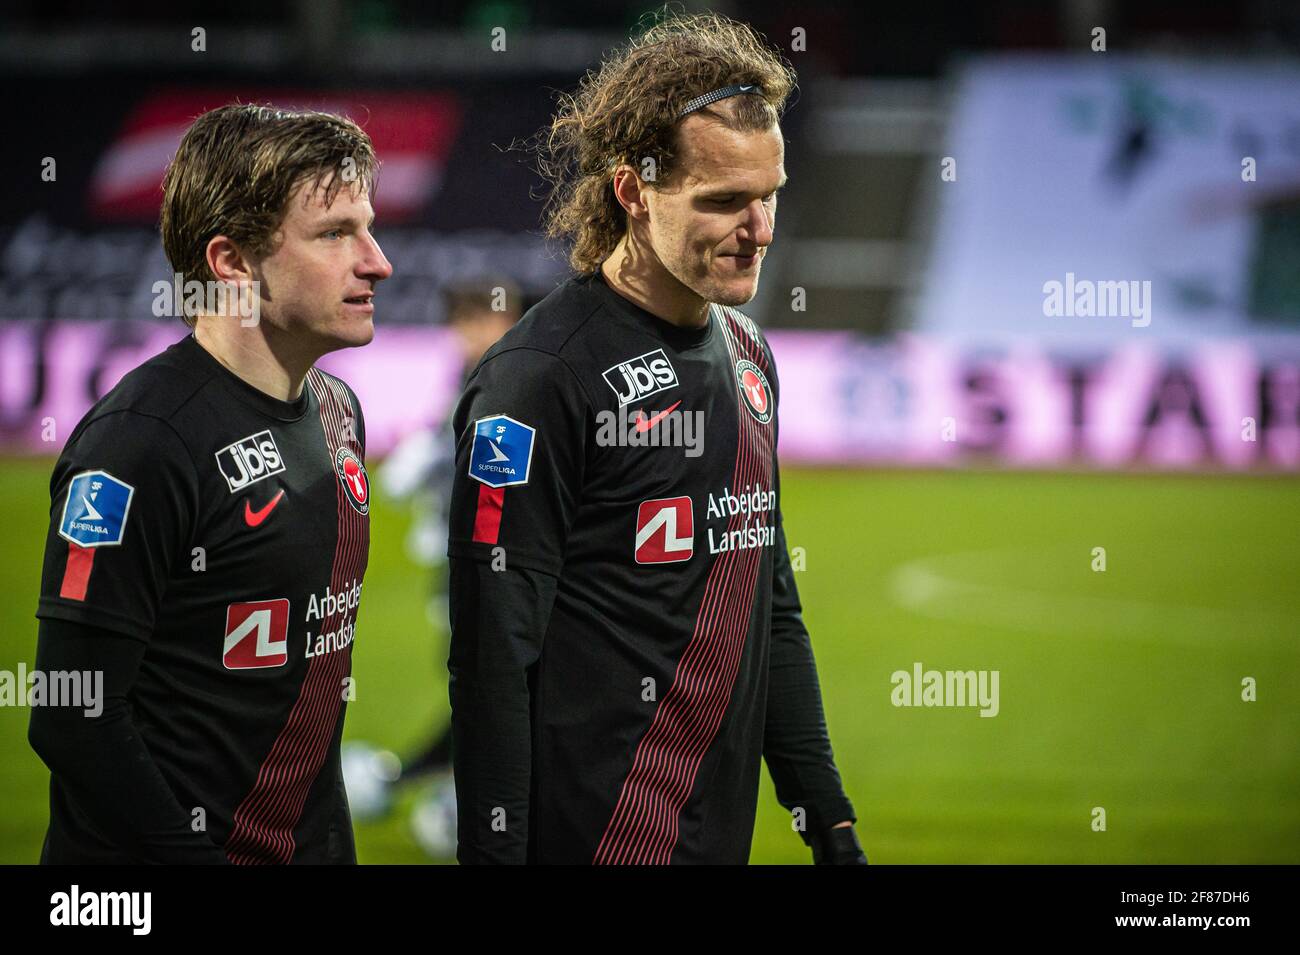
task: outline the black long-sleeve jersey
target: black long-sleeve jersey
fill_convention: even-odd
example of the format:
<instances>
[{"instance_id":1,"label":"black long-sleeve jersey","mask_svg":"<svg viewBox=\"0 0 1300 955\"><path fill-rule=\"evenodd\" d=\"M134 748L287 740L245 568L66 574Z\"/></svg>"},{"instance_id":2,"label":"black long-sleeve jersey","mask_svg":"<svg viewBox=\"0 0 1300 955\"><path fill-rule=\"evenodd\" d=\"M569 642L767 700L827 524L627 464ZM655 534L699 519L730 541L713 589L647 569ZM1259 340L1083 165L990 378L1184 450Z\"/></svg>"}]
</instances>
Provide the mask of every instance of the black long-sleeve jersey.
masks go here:
<instances>
[{"instance_id":1,"label":"black long-sleeve jersey","mask_svg":"<svg viewBox=\"0 0 1300 955\"><path fill-rule=\"evenodd\" d=\"M262 393L227 370L190 336L128 374L75 428L55 468L38 616L43 619L39 659L63 661L92 652L94 633L102 634L102 658L123 672L111 675L126 702L112 717L131 722L125 731L102 735L131 762L119 767L59 750L67 744L35 713L32 734L52 752L51 817L42 859L53 862L200 861L214 846L233 863L355 862L355 853L338 752L350 686L351 650L369 543L369 485L364 463L364 423L355 393L338 379L312 368L298 400L284 402ZM151 791L145 803L184 813L170 820L129 818L131 799L118 799L113 786L153 786L159 779L174 798ZM130 655L113 649L131 640L144 645ZM182 851L184 825L199 835Z\"/></svg>"},{"instance_id":2,"label":"black long-sleeve jersey","mask_svg":"<svg viewBox=\"0 0 1300 955\"><path fill-rule=\"evenodd\" d=\"M569 279L535 307L482 358L456 411L457 459L450 532L451 689L461 862L569 863L745 863L751 846L761 759L766 758L781 801L811 833L854 817L832 758L808 634L803 624L780 514L776 408L780 389L770 350L755 323L734 309L712 306L705 327L687 330L665 322L614 292L599 273Z\"/></svg>"}]
</instances>

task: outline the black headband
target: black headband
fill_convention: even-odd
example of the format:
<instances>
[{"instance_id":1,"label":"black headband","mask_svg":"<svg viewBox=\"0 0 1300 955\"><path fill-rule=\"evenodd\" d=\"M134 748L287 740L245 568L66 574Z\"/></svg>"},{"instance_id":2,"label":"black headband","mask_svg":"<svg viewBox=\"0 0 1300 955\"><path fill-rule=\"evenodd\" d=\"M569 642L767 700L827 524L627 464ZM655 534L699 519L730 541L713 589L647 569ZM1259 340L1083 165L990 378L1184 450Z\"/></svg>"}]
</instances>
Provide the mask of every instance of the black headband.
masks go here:
<instances>
[{"instance_id":1,"label":"black headband","mask_svg":"<svg viewBox=\"0 0 1300 955\"><path fill-rule=\"evenodd\" d=\"M677 117L679 119L688 114L723 99L746 93L751 93L762 95L762 87L756 84L747 85L729 85L693 98L684 105Z\"/></svg>"}]
</instances>

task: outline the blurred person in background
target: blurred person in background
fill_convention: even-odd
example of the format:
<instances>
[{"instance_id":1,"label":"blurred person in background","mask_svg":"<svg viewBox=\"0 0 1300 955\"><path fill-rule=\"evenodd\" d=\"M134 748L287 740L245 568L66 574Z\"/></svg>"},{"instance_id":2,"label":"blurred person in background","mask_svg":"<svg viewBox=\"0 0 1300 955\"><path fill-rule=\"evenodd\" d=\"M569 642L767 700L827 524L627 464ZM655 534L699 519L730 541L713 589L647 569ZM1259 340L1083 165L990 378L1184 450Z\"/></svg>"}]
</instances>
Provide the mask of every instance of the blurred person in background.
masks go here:
<instances>
[{"instance_id":1,"label":"blurred person in background","mask_svg":"<svg viewBox=\"0 0 1300 955\"><path fill-rule=\"evenodd\" d=\"M407 435L386 459L377 477L390 499L409 501L415 514L406 544L409 558L432 571L428 619L440 634L447 626L446 549L455 453L451 406L440 423ZM390 810L394 797L393 786L431 780L433 784L417 798L411 822L418 843L434 858L455 856L456 806L451 782L451 731L448 725L433 728L425 747L404 760L361 741L344 744L343 765L353 812L360 818L375 818ZM444 291L446 321L463 358L462 380L467 380L487 350L513 326L522 313L522 291L513 280L496 277L458 282ZM439 651L437 666L446 666L445 648Z\"/></svg>"}]
</instances>

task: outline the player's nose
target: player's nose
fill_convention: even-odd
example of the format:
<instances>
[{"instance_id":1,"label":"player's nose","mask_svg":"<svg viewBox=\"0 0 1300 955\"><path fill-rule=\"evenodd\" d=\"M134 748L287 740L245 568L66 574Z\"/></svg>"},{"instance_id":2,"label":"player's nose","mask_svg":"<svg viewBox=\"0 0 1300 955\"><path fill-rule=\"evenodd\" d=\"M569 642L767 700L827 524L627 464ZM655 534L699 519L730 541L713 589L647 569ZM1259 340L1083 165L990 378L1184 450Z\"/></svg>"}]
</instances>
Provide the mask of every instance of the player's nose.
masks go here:
<instances>
[{"instance_id":1,"label":"player's nose","mask_svg":"<svg viewBox=\"0 0 1300 955\"><path fill-rule=\"evenodd\" d=\"M770 245L773 240L774 222L769 210L764 202L759 199L749 204L746 210L746 229L750 240L761 248Z\"/></svg>"},{"instance_id":2,"label":"player's nose","mask_svg":"<svg viewBox=\"0 0 1300 955\"><path fill-rule=\"evenodd\" d=\"M386 279L392 275L393 269L373 235L366 233L362 256L358 263L356 273L360 277L375 281Z\"/></svg>"}]
</instances>

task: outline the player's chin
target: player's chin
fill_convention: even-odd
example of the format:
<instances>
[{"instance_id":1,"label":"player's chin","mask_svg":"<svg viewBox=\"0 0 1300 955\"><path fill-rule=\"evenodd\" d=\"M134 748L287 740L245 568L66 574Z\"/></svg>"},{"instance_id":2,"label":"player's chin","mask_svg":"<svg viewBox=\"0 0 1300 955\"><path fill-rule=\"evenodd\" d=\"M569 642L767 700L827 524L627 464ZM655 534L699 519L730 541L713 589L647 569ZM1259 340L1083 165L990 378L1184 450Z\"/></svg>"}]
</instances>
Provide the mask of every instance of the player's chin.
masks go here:
<instances>
[{"instance_id":1,"label":"player's chin","mask_svg":"<svg viewBox=\"0 0 1300 955\"><path fill-rule=\"evenodd\" d=\"M757 271L751 276L732 277L715 283L716 293L709 299L718 304L736 307L746 304L752 300L756 294L758 286L758 276Z\"/></svg>"},{"instance_id":2,"label":"player's chin","mask_svg":"<svg viewBox=\"0 0 1300 955\"><path fill-rule=\"evenodd\" d=\"M371 316L343 315L336 320L330 330L330 336L335 348L359 347L369 344L374 338L374 324Z\"/></svg>"}]
</instances>

